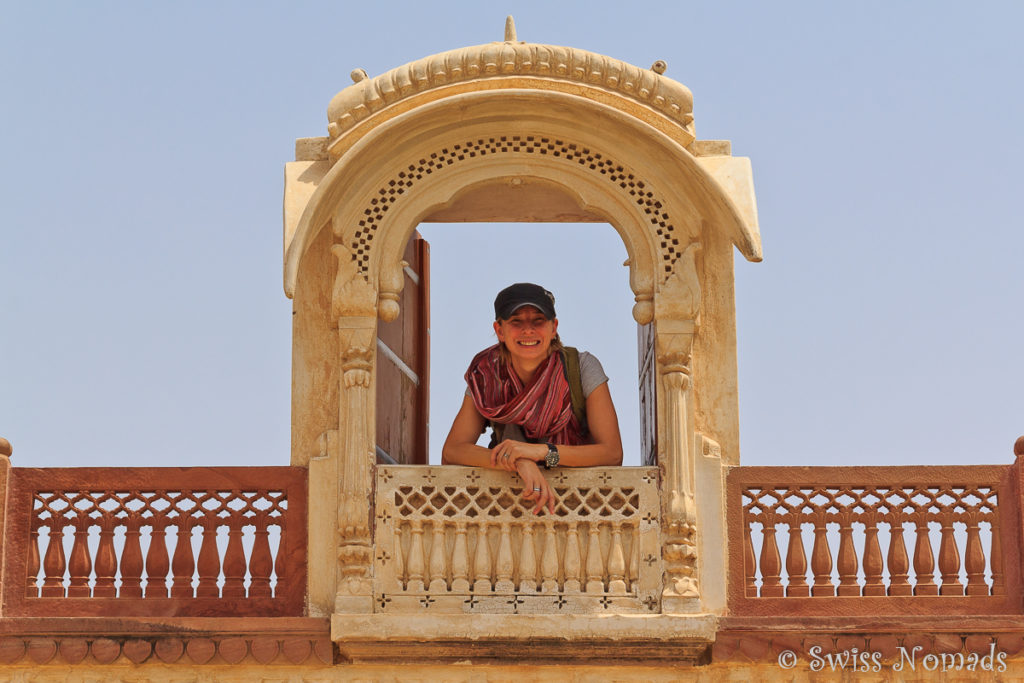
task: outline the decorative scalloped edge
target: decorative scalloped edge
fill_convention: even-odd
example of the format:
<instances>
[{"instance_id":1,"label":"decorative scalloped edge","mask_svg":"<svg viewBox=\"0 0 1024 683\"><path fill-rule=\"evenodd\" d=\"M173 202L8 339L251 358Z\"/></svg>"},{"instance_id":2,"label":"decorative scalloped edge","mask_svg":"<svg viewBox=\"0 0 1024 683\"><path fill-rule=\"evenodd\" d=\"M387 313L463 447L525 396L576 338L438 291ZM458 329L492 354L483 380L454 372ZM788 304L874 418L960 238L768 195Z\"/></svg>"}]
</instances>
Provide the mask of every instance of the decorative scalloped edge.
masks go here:
<instances>
[{"instance_id":1,"label":"decorative scalloped edge","mask_svg":"<svg viewBox=\"0 0 1024 683\"><path fill-rule=\"evenodd\" d=\"M207 664L238 664L244 662L262 665L331 665L334 661L333 644L329 637L253 636L226 635L222 637L163 636L159 637L115 636L84 637L80 635L67 637L9 636L0 638L0 665L11 665L19 663L91 666L130 662L136 664L150 663L202 665Z\"/></svg>"},{"instance_id":2,"label":"decorative scalloped edge","mask_svg":"<svg viewBox=\"0 0 1024 683\"><path fill-rule=\"evenodd\" d=\"M429 56L393 69L379 76L362 80L336 94L328 106L329 134L335 138L372 114L404 98L447 85L479 79L518 76L526 76L572 82L603 88L655 109L686 128L692 123L692 93L686 86L651 70L635 66L614 58L571 47L509 42L466 47Z\"/></svg>"}]
</instances>

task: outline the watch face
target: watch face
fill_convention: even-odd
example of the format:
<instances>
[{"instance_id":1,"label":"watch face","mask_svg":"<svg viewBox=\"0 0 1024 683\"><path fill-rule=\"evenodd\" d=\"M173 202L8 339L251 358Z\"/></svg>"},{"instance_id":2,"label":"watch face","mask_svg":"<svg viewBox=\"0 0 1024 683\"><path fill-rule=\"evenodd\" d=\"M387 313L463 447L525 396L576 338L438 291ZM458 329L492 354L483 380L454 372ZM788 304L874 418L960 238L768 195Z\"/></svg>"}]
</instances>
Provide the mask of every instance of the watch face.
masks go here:
<instances>
[{"instance_id":1,"label":"watch face","mask_svg":"<svg viewBox=\"0 0 1024 683\"><path fill-rule=\"evenodd\" d=\"M552 444L548 444L549 449L545 459L545 466L549 469L558 465L559 461L559 455L556 447Z\"/></svg>"}]
</instances>

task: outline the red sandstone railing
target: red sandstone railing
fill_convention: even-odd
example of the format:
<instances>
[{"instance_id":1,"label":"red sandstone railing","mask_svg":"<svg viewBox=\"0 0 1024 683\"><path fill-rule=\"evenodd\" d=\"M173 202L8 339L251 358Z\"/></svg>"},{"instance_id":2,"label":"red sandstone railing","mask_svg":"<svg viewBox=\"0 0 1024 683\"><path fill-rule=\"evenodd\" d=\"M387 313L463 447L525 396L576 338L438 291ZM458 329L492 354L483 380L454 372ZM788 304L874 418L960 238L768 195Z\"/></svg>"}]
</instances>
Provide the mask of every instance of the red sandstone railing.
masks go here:
<instances>
[{"instance_id":1,"label":"red sandstone railing","mask_svg":"<svg viewBox=\"0 0 1024 683\"><path fill-rule=\"evenodd\" d=\"M306 469L291 467L203 467L199 468L127 468L9 469L4 535L3 590L5 616L302 616L306 581Z\"/></svg>"},{"instance_id":2,"label":"red sandstone railing","mask_svg":"<svg viewBox=\"0 0 1024 683\"><path fill-rule=\"evenodd\" d=\"M1008 466L916 467L740 467L730 470L727 481L727 508L730 543L729 607L734 615L973 614L1020 614L1020 517L1018 465Z\"/></svg>"}]
</instances>

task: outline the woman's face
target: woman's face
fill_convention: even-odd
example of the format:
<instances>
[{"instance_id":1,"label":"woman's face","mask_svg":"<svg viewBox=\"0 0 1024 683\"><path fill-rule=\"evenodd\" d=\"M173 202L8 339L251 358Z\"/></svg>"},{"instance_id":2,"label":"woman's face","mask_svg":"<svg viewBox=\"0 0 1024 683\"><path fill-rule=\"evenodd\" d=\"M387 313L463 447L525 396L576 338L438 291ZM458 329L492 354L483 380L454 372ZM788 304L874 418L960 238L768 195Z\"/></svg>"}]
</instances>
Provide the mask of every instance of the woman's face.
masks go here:
<instances>
[{"instance_id":1,"label":"woman's face","mask_svg":"<svg viewBox=\"0 0 1024 683\"><path fill-rule=\"evenodd\" d=\"M524 306L516 311L509 319L496 321L494 327L498 340L503 342L514 359L527 360L542 360L548 357L551 344L557 332L557 319L547 319L540 310L532 306Z\"/></svg>"}]
</instances>

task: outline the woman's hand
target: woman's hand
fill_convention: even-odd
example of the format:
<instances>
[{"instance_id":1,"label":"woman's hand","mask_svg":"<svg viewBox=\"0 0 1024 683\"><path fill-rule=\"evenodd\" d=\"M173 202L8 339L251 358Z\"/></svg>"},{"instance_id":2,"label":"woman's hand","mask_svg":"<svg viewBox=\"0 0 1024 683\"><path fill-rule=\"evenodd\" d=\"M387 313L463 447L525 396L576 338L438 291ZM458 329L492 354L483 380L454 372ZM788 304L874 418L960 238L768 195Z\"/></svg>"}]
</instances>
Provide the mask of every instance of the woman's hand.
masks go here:
<instances>
[{"instance_id":1,"label":"woman's hand","mask_svg":"<svg viewBox=\"0 0 1024 683\"><path fill-rule=\"evenodd\" d=\"M519 475L524 485L522 499L535 503L534 514L538 514L545 507L550 514L554 513L555 494L547 481L541 474L537 463L521 457L517 462L515 470Z\"/></svg>"},{"instance_id":2,"label":"woman's hand","mask_svg":"<svg viewBox=\"0 0 1024 683\"><path fill-rule=\"evenodd\" d=\"M545 444L534 444L506 439L492 449L490 458L491 466L497 469L502 469L512 472L517 472L517 464L520 459L536 463L545 459L548 449Z\"/></svg>"}]
</instances>

